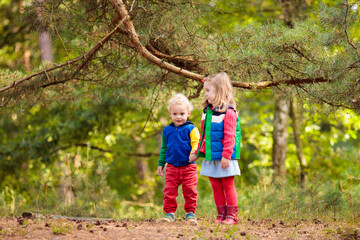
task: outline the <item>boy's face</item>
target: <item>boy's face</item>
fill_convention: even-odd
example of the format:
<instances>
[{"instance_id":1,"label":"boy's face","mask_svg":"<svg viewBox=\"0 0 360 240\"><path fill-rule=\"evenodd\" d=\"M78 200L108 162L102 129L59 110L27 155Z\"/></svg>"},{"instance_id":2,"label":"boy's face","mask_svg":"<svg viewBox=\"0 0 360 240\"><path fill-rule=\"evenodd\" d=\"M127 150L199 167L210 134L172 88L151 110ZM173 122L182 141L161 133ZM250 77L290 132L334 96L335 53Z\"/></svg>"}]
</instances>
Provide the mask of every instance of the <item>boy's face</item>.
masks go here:
<instances>
[{"instance_id":1,"label":"boy's face","mask_svg":"<svg viewBox=\"0 0 360 240\"><path fill-rule=\"evenodd\" d=\"M184 124L187 120L187 119L190 115L190 113L186 104L172 104L169 111L170 117L175 126L179 126Z\"/></svg>"}]
</instances>

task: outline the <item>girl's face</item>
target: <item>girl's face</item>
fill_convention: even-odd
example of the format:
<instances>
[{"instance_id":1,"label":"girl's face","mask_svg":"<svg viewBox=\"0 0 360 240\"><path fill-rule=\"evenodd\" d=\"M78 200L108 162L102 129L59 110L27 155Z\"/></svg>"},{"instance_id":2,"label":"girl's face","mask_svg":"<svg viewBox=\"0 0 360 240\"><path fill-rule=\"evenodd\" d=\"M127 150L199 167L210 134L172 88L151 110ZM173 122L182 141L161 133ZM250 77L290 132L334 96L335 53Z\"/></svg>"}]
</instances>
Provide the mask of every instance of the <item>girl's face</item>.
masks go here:
<instances>
[{"instance_id":1,"label":"girl's face","mask_svg":"<svg viewBox=\"0 0 360 240\"><path fill-rule=\"evenodd\" d=\"M184 124L187 120L187 119L190 115L190 113L186 104L172 104L169 111L170 117L175 126L180 126Z\"/></svg>"},{"instance_id":2,"label":"girl's face","mask_svg":"<svg viewBox=\"0 0 360 240\"><path fill-rule=\"evenodd\" d=\"M216 93L215 95L215 90L214 86L210 83L205 81L204 85L205 95L206 100L211 104L213 104L215 99Z\"/></svg>"}]
</instances>

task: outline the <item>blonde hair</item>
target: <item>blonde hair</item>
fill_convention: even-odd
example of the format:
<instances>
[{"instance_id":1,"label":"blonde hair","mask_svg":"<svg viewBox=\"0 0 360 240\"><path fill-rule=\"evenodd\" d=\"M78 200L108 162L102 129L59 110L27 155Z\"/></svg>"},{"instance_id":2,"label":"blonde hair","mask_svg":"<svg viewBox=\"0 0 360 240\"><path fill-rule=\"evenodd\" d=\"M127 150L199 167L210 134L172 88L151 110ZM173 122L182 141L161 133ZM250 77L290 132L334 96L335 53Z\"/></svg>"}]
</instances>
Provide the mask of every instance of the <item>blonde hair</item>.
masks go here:
<instances>
[{"instance_id":1,"label":"blonde hair","mask_svg":"<svg viewBox=\"0 0 360 240\"><path fill-rule=\"evenodd\" d=\"M236 105L232 91L233 89L230 79L230 77L224 72L220 72L207 77L205 79L204 83L206 82L211 84L214 87L215 91L215 97L214 101L213 106L219 108L219 110L217 111L224 112L227 110L228 105L230 105L235 109L236 109ZM206 100L202 104L204 108L205 107L210 103Z\"/></svg>"},{"instance_id":2,"label":"blonde hair","mask_svg":"<svg viewBox=\"0 0 360 240\"><path fill-rule=\"evenodd\" d=\"M182 94L178 93L176 95L169 100L169 103L167 107L168 111L170 111L172 105L177 104L183 104L187 105L189 113L190 112L193 110L193 106L190 102L187 97Z\"/></svg>"}]
</instances>

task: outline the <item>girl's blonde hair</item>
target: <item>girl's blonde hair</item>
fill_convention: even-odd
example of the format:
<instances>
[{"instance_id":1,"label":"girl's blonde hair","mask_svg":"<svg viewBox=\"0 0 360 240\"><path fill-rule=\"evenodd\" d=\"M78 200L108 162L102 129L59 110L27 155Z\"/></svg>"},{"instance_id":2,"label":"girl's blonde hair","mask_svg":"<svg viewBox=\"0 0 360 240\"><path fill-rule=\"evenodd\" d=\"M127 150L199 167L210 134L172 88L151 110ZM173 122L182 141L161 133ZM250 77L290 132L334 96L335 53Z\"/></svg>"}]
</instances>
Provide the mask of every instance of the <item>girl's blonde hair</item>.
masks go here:
<instances>
[{"instance_id":1,"label":"girl's blonde hair","mask_svg":"<svg viewBox=\"0 0 360 240\"><path fill-rule=\"evenodd\" d=\"M236 104L234 99L233 92L232 93L233 88L231 83L230 78L225 72L219 72L221 73L214 74L210 76L206 77L204 83L206 82L211 84L215 89L215 97L213 105L213 107L217 107L219 112L225 112L227 109L229 104L230 105L235 109L236 109ZM202 104L205 108L209 103L206 99Z\"/></svg>"},{"instance_id":2,"label":"girl's blonde hair","mask_svg":"<svg viewBox=\"0 0 360 240\"><path fill-rule=\"evenodd\" d=\"M182 94L178 93L176 95L169 100L169 103L167 107L168 111L170 111L172 105L177 104L183 104L187 105L189 113L190 112L193 110L193 106L190 102L187 97Z\"/></svg>"}]
</instances>

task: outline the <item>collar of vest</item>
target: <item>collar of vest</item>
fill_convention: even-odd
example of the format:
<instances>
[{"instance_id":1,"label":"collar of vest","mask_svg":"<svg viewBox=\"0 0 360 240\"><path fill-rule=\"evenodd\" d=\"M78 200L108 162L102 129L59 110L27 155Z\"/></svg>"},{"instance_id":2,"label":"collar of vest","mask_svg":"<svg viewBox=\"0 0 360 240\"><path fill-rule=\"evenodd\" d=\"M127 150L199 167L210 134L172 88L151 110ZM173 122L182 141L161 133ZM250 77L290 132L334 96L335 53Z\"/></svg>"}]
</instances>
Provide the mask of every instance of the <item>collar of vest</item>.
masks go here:
<instances>
[{"instance_id":1,"label":"collar of vest","mask_svg":"<svg viewBox=\"0 0 360 240\"><path fill-rule=\"evenodd\" d=\"M180 127L191 124L191 125L195 125L190 121L186 121L183 125L177 126L178 127ZM175 124L173 122L168 126L176 127Z\"/></svg>"},{"instance_id":2,"label":"collar of vest","mask_svg":"<svg viewBox=\"0 0 360 240\"><path fill-rule=\"evenodd\" d=\"M218 112L219 108L220 107L214 107L216 108L212 109L213 108L212 104L208 104L204 109L204 112L206 112L207 108L210 107L210 109L214 112ZM227 107L228 110L229 108L234 110L235 111L234 107L232 107L232 106L228 104Z\"/></svg>"}]
</instances>

